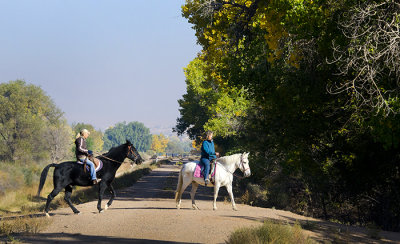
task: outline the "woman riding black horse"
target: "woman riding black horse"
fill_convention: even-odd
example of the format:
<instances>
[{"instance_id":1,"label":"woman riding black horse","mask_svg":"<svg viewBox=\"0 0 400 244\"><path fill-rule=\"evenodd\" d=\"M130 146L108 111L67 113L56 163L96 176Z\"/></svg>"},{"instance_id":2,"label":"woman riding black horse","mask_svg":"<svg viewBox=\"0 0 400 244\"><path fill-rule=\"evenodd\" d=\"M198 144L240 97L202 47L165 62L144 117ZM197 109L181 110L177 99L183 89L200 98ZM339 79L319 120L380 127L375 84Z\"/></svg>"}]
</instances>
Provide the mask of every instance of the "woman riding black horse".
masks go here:
<instances>
[{"instance_id":1,"label":"woman riding black horse","mask_svg":"<svg viewBox=\"0 0 400 244\"><path fill-rule=\"evenodd\" d=\"M65 195L64 199L76 215L80 213L72 204L70 197L72 193L72 186L78 185L79 186L92 186L93 182L88 173L84 171L84 166L74 161L70 161L57 164L49 164L42 170L38 192L38 197L43 187L50 167L55 167L53 175L54 190L48 195L45 210L46 215L49 216L48 214L50 202L54 199L62 189L65 189ZM112 185L116 172L126 158L130 159L136 163L141 164L143 160L131 142L127 141L126 143L112 149L107 153L96 157L103 162L103 167L97 173L97 178L101 179L99 186L99 195L97 209L102 213L101 203L106 186L111 193L111 197L106 205L106 209L111 205L116 195Z\"/></svg>"}]
</instances>

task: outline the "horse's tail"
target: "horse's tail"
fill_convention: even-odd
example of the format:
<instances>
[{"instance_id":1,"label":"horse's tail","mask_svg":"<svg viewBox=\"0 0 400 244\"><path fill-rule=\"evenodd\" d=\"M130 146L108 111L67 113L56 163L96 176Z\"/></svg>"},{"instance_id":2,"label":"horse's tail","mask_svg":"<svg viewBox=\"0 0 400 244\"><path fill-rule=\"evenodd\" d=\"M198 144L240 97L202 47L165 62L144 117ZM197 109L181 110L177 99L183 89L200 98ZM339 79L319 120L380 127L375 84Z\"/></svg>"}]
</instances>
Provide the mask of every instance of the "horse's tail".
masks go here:
<instances>
[{"instance_id":1,"label":"horse's tail","mask_svg":"<svg viewBox=\"0 0 400 244\"><path fill-rule=\"evenodd\" d=\"M180 169L179 175L177 187L175 194L175 200L177 201L178 196L180 196L180 193L182 189L183 179L182 173L183 169L183 166L181 170Z\"/></svg>"},{"instance_id":2,"label":"horse's tail","mask_svg":"<svg viewBox=\"0 0 400 244\"><path fill-rule=\"evenodd\" d=\"M40 194L42 190L46 180L48 172L50 168L51 167L55 167L57 164L52 163L52 164L47 165L43 170L41 174L40 181L38 189L37 196L40 196Z\"/></svg>"}]
</instances>

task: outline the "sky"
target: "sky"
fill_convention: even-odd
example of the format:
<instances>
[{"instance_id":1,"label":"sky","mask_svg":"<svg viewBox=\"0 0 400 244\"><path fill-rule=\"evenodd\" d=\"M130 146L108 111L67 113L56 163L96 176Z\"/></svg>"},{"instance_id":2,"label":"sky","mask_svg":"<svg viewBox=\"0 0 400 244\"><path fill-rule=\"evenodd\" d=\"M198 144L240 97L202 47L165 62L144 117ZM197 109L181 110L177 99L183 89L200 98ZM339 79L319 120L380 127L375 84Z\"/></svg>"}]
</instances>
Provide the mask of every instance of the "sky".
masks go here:
<instances>
[{"instance_id":1,"label":"sky","mask_svg":"<svg viewBox=\"0 0 400 244\"><path fill-rule=\"evenodd\" d=\"M143 123L148 127L173 127L179 114L178 100L186 93L186 85L183 70L197 55L201 48L196 43L195 33L190 24L181 15L181 6L184 0L16 0L0 0L0 83L20 79L30 84L40 86L62 111L70 124L80 122L92 124L95 128L103 131L116 123L138 121Z\"/></svg>"}]
</instances>

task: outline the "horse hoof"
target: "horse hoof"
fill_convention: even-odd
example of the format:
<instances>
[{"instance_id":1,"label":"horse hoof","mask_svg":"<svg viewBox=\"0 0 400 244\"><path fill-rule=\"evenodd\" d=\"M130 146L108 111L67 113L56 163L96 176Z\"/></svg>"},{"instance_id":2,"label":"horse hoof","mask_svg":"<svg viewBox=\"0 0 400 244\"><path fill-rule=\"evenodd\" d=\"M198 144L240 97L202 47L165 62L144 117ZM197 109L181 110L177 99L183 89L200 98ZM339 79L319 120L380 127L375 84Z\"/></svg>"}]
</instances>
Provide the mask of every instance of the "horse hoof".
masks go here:
<instances>
[{"instance_id":1,"label":"horse hoof","mask_svg":"<svg viewBox=\"0 0 400 244\"><path fill-rule=\"evenodd\" d=\"M105 206L105 210L106 210L110 207L109 206L107 203Z\"/></svg>"},{"instance_id":2,"label":"horse hoof","mask_svg":"<svg viewBox=\"0 0 400 244\"><path fill-rule=\"evenodd\" d=\"M213 207L213 211L216 211L217 210L216 206L214 209Z\"/></svg>"},{"instance_id":3,"label":"horse hoof","mask_svg":"<svg viewBox=\"0 0 400 244\"><path fill-rule=\"evenodd\" d=\"M45 213L46 217L50 218L49 212L48 214L47 212Z\"/></svg>"},{"instance_id":4,"label":"horse hoof","mask_svg":"<svg viewBox=\"0 0 400 244\"><path fill-rule=\"evenodd\" d=\"M105 211L102 209L98 211L100 212L98 213L103 213Z\"/></svg>"},{"instance_id":5,"label":"horse hoof","mask_svg":"<svg viewBox=\"0 0 400 244\"><path fill-rule=\"evenodd\" d=\"M181 206L176 206L179 211L180 207Z\"/></svg>"},{"instance_id":6,"label":"horse hoof","mask_svg":"<svg viewBox=\"0 0 400 244\"><path fill-rule=\"evenodd\" d=\"M235 211L239 211L238 210L236 207L232 209Z\"/></svg>"},{"instance_id":7,"label":"horse hoof","mask_svg":"<svg viewBox=\"0 0 400 244\"><path fill-rule=\"evenodd\" d=\"M192 205L192 209L195 210L201 210L196 206L198 205Z\"/></svg>"},{"instance_id":8,"label":"horse hoof","mask_svg":"<svg viewBox=\"0 0 400 244\"><path fill-rule=\"evenodd\" d=\"M74 212L74 214L79 215L80 214L79 210L78 212Z\"/></svg>"}]
</instances>

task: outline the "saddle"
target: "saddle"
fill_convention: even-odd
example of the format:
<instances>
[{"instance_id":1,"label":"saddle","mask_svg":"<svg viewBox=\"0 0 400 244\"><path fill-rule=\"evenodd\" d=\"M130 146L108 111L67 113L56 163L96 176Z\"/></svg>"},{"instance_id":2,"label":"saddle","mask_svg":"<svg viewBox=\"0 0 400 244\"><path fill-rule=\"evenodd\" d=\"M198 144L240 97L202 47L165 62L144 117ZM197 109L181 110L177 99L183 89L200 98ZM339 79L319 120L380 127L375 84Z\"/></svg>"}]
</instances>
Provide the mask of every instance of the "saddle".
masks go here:
<instances>
[{"instance_id":1,"label":"saddle","mask_svg":"<svg viewBox=\"0 0 400 244\"><path fill-rule=\"evenodd\" d=\"M99 163L100 165L100 160L96 158L92 155L88 156L88 159L94 163L96 169L97 167L98 169Z\"/></svg>"},{"instance_id":2,"label":"saddle","mask_svg":"<svg viewBox=\"0 0 400 244\"><path fill-rule=\"evenodd\" d=\"M102 162L98 159L93 156L93 155L89 155L91 156L88 156L88 159L92 162L94 163L95 169L96 172L102 168ZM84 162L77 161L77 163L82 164L84 169L85 174L88 168L87 163L86 165L86 160L84 160Z\"/></svg>"}]
</instances>

